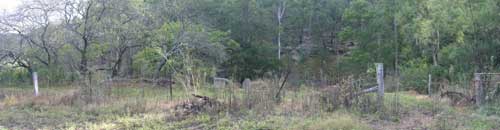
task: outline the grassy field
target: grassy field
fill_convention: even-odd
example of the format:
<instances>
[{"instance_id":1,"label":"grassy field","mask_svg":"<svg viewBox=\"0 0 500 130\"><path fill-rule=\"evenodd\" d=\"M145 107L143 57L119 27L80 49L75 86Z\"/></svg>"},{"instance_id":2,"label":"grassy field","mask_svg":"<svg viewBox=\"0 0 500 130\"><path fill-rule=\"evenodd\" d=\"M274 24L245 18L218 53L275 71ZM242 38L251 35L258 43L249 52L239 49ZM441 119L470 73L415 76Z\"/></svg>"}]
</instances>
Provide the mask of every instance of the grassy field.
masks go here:
<instances>
[{"instance_id":1,"label":"grassy field","mask_svg":"<svg viewBox=\"0 0 500 130\"><path fill-rule=\"evenodd\" d=\"M203 111L199 113L184 115L180 115L176 107L181 104L195 99L178 86L173 92L174 96L170 98L168 89L164 88L140 85L132 85L128 86L114 86L110 88L105 97L96 102L88 103L77 98L81 96L79 89L73 86L45 87L40 89L41 95L33 98L31 87L3 87L0 94L5 96L0 101L0 130L7 129L134 129L222 129L233 130L242 129L263 130L267 129L316 130L330 129L334 130L407 129L448 129L452 130L459 129L492 130L500 128L500 119L496 105L486 106L480 109L475 109L468 107L452 107L446 101L410 92L386 93L384 111L380 112L368 111L359 106L354 106L350 108L340 107L332 112L322 107L316 90L303 88L290 90L286 90L281 102L258 100L256 105L251 109L244 107L242 96L243 90L236 87L234 105L229 109L223 109L219 111ZM196 94L207 96L226 104L225 100L217 100L225 96L220 91L209 88L203 88L198 90ZM373 95L367 95L367 100L374 97Z\"/></svg>"}]
</instances>

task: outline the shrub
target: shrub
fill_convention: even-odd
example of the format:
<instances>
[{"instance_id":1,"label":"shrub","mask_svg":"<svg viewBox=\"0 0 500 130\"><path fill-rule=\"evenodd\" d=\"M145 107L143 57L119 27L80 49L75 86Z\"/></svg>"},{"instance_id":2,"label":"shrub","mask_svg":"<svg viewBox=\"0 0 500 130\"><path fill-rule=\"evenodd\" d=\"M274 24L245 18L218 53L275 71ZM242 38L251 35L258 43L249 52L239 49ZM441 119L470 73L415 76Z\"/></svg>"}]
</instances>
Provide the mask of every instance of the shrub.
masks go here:
<instances>
[{"instance_id":1,"label":"shrub","mask_svg":"<svg viewBox=\"0 0 500 130\"><path fill-rule=\"evenodd\" d=\"M401 73L402 78L401 82L403 86L404 89L409 90L414 90L420 93L425 93L427 90L426 86L427 86L428 75L430 71L430 68L428 64L422 59L416 59L408 62L404 65L402 66Z\"/></svg>"}]
</instances>

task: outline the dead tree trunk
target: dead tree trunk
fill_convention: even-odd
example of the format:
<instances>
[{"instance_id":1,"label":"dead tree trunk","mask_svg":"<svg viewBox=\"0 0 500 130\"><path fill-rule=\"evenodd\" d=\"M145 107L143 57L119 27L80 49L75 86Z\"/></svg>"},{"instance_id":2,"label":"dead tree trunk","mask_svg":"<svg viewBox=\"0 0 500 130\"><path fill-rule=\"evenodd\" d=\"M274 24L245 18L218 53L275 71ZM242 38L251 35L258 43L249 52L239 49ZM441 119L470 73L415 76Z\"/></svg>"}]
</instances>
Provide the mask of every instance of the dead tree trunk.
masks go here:
<instances>
[{"instance_id":1,"label":"dead tree trunk","mask_svg":"<svg viewBox=\"0 0 500 130\"><path fill-rule=\"evenodd\" d=\"M291 72L292 71L288 70L282 83L281 84L280 88L279 88L277 93L276 93L275 97L277 100L278 102L280 99L280 94L282 90L284 87L285 83L286 83L289 76Z\"/></svg>"}]
</instances>

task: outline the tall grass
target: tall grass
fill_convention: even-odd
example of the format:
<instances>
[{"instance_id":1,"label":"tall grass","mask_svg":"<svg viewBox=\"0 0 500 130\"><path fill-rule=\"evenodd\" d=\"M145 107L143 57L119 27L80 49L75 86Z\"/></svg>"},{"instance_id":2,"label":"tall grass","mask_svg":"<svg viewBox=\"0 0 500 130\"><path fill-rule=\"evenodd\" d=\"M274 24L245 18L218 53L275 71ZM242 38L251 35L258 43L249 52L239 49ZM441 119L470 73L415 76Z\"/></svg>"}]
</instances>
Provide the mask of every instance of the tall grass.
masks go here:
<instances>
[{"instance_id":1,"label":"tall grass","mask_svg":"<svg viewBox=\"0 0 500 130\"><path fill-rule=\"evenodd\" d=\"M444 102L425 96L412 93L402 92L397 94L393 93L385 93L385 112L374 112L374 94L370 94L354 99L352 107L346 107L341 104L334 104L322 101L322 96L334 96L318 87L303 86L297 87L286 86L279 102L275 99L277 85L275 81L269 80L261 80L252 82L252 91L246 91L236 85L225 88L215 88L211 86L198 86L196 92L186 91L180 86L174 86L172 99L168 88L145 84L110 85L109 93L106 93L107 99L100 103L86 103L78 98L81 94L78 87L41 87L41 96L33 97L32 87L11 87L3 88L1 93L7 97L0 101L0 128L5 127L11 129L33 129L37 128L46 129L228 129L232 130L245 129L341 129L373 129L380 126L391 125L403 123L416 114L432 117L429 118L435 122L422 128L451 129L484 129L497 128L498 124L493 122L499 121L488 116L495 115L496 106L483 107L484 114L470 115L459 113L475 113L469 109L460 109L449 106ZM217 112L205 112L183 116L176 116L176 106L192 101L198 100L190 95L194 93L218 100L224 107L223 111ZM395 102L400 104L400 110L397 114L391 115L393 111ZM380 115L390 115L392 120L377 117ZM327 110L332 105L337 105L335 110ZM394 96L399 96L399 100L395 100ZM387 129L401 127L386 127ZM389 125L385 122L394 122ZM247 107L247 103L253 107Z\"/></svg>"}]
</instances>

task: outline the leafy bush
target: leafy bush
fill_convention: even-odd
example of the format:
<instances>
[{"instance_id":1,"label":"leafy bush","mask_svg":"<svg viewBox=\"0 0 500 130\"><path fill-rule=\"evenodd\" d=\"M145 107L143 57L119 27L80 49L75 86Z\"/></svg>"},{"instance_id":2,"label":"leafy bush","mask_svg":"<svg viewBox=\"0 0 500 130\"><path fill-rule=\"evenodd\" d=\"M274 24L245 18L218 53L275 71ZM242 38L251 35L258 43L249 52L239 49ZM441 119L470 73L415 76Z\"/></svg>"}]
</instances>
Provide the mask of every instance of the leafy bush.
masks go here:
<instances>
[{"instance_id":1,"label":"leafy bush","mask_svg":"<svg viewBox=\"0 0 500 130\"><path fill-rule=\"evenodd\" d=\"M425 93L427 90L428 75L430 71L430 66L422 59L414 59L416 60L411 60L403 65L401 71L402 80L401 81L402 84L404 89L409 90L414 90L420 93Z\"/></svg>"},{"instance_id":2,"label":"leafy bush","mask_svg":"<svg viewBox=\"0 0 500 130\"><path fill-rule=\"evenodd\" d=\"M25 82L30 80L30 78L29 74L27 70L22 68L16 68L12 69L8 69L2 70L0 72L0 81L2 81L2 83L12 83Z\"/></svg>"}]
</instances>

